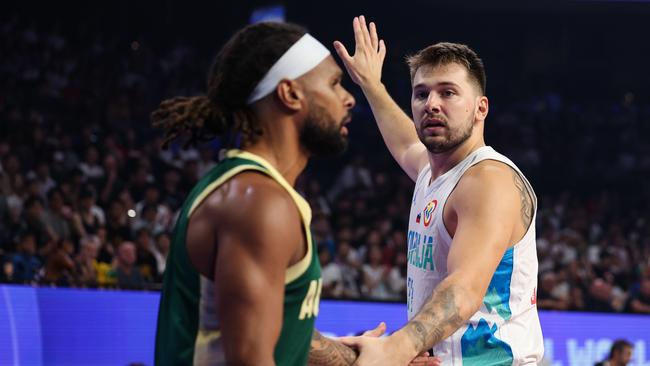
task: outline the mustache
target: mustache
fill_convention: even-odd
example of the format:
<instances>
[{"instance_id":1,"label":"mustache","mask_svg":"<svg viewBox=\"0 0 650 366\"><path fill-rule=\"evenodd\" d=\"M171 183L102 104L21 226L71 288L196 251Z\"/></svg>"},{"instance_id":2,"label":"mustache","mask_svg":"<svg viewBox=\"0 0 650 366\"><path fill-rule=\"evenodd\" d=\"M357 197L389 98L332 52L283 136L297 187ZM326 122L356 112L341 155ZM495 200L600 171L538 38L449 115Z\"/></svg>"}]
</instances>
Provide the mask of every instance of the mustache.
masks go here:
<instances>
[{"instance_id":1,"label":"mustache","mask_svg":"<svg viewBox=\"0 0 650 366\"><path fill-rule=\"evenodd\" d=\"M425 113L424 117L422 119L422 124L426 124L428 120L435 120L440 121L443 125L447 126L447 122L446 118L442 115L438 114Z\"/></svg>"}]
</instances>

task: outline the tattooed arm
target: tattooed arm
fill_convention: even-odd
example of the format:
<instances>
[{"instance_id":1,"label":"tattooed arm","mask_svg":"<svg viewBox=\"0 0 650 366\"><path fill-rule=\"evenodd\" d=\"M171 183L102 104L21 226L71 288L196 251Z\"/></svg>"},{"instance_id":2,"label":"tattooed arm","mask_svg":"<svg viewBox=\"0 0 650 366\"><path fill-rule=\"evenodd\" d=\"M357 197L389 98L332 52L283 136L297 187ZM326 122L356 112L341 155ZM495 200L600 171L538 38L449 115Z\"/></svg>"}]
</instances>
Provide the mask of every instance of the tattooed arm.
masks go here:
<instances>
[{"instance_id":1,"label":"tattooed arm","mask_svg":"<svg viewBox=\"0 0 650 366\"><path fill-rule=\"evenodd\" d=\"M323 336L315 329L312 338L310 354L309 355L308 366L341 366L356 365L355 362L358 356L358 352L345 345L340 341L327 338ZM410 361L409 366L441 366L441 361L438 357L434 357L425 352ZM363 336L371 337L377 339L386 331L386 325L382 322L375 329L364 332Z\"/></svg>"},{"instance_id":2,"label":"tattooed arm","mask_svg":"<svg viewBox=\"0 0 650 366\"><path fill-rule=\"evenodd\" d=\"M312 338L308 364L310 366L339 366L337 365L345 366L353 364L357 357L357 353L347 346L338 341L322 336L318 330L314 329Z\"/></svg>"},{"instance_id":3,"label":"tattooed arm","mask_svg":"<svg viewBox=\"0 0 650 366\"><path fill-rule=\"evenodd\" d=\"M448 275L438 286L417 315L404 327L389 337L379 340L366 339L353 344L362 350L357 365L405 365L416 355L450 336L480 308L490 282L499 262L508 248L522 238L532 220L533 199L518 175L513 176L512 170L504 164L494 161L486 161L478 164L467 171L448 200L443 213L445 224L453 239L447 262Z\"/></svg>"}]
</instances>

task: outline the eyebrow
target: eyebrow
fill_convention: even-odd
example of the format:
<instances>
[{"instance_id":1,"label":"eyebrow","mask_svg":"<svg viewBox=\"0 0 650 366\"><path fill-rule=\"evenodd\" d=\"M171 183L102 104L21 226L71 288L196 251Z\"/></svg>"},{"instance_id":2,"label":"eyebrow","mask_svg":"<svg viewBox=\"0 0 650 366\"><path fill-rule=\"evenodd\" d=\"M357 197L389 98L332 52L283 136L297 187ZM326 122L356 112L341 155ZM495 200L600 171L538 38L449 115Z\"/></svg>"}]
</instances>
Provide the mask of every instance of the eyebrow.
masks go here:
<instances>
[{"instance_id":1,"label":"eyebrow","mask_svg":"<svg viewBox=\"0 0 650 366\"><path fill-rule=\"evenodd\" d=\"M434 83L433 86L435 87L439 87L450 86L459 88L461 87L457 84L453 82L449 81L442 81L444 82ZM415 85L414 84L413 89L423 88L429 86L429 84L425 83L419 83Z\"/></svg>"}]
</instances>

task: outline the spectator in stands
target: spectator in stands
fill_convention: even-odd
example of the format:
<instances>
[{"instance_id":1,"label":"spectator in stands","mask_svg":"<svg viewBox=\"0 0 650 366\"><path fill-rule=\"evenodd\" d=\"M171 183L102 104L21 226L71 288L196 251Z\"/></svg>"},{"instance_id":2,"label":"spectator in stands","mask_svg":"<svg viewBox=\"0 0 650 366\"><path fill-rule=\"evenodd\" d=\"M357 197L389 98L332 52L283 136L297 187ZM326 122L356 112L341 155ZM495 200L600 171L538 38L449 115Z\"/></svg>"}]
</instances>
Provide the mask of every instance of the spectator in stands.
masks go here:
<instances>
[{"instance_id":1,"label":"spectator in stands","mask_svg":"<svg viewBox=\"0 0 650 366\"><path fill-rule=\"evenodd\" d=\"M309 179L306 184L304 195L315 213L324 214L329 220L329 216L333 213L330 207L330 203L326 198L323 193L321 184L318 180L314 179Z\"/></svg>"},{"instance_id":2,"label":"spectator in stands","mask_svg":"<svg viewBox=\"0 0 650 366\"><path fill-rule=\"evenodd\" d=\"M569 308L570 304L568 296L561 296L565 294L558 294L559 285L555 273L551 272L546 272L541 277L541 281L537 290L537 303L540 308L555 310L566 310Z\"/></svg>"},{"instance_id":3,"label":"spectator in stands","mask_svg":"<svg viewBox=\"0 0 650 366\"><path fill-rule=\"evenodd\" d=\"M151 231L148 228L144 227L137 231L136 238L136 248L137 256L136 265L146 282L152 282L158 279L158 263L154 253L157 252Z\"/></svg>"},{"instance_id":4,"label":"spectator in stands","mask_svg":"<svg viewBox=\"0 0 650 366\"><path fill-rule=\"evenodd\" d=\"M356 251L350 244L349 241L339 241L336 259L336 262L341 269L343 280L343 284L344 288L343 293L343 297L350 298L358 298L360 295L358 284L359 278L360 276L359 271L361 264L360 259Z\"/></svg>"},{"instance_id":5,"label":"spectator in stands","mask_svg":"<svg viewBox=\"0 0 650 366\"><path fill-rule=\"evenodd\" d=\"M362 281L361 292L366 298L377 300L387 300L392 297L388 289L389 288L388 281L390 273L390 268L382 263L382 252L379 245L373 244L368 247L368 255L369 263L363 264L361 269L362 275Z\"/></svg>"},{"instance_id":6,"label":"spectator in stands","mask_svg":"<svg viewBox=\"0 0 650 366\"><path fill-rule=\"evenodd\" d=\"M61 191L55 187L49 191L47 195L48 199L48 206L43 219L46 226L52 229L53 240L57 241L61 239L67 239L71 238L71 225L72 211L70 207L66 205Z\"/></svg>"},{"instance_id":7,"label":"spectator in stands","mask_svg":"<svg viewBox=\"0 0 650 366\"><path fill-rule=\"evenodd\" d=\"M70 239L60 239L56 244L54 248L47 257L44 276L43 283L51 285L62 286L72 286L77 284L78 279L75 272L75 262L73 258L75 250L75 247L73 243Z\"/></svg>"},{"instance_id":8,"label":"spectator in stands","mask_svg":"<svg viewBox=\"0 0 650 366\"><path fill-rule=\"evenodd\" d=\"M629 302L629 311L635 313L646 314L650 314L650 276L646 276L641 280L639 288L638 293L632 296Z\"/></svg>"},{"instance_id":9,"label":"spectator in stands","mask_svg":"<svg viewBox=\"0 0 650 366\"><path fill-rule=\"evenodd\" d=\"M114 244L118 244L126 240L130 240L134 237L131 232L131 228L129 222L128 212L121 199L115 199L111 201L108 212L108 217L106 223L106 230L107 240Z\"/></svg>"},{"instance_id":10,"label":"spectator in stands","mask_svg":"<svg viewBox=\"0 0 650 366\"><path fill-rule=\"evenodd\" d=\"M79 168L82 172L87 182L97 187L103 179L105 174L103 167L99 164L100 160L100 156L98 151L95 146L89 146L86 150L84 160L79 164Z\"/></svg>"},{"instance_id":11,"label":"spectator in stands","mask_svg":"<svg viewBox=\"0 0 650 366\"><path fill-rule=\"evenodd\" d=\"M162 202L166 204L173 210L179 209L183 201L185 193L180 189L181 176L179 171L174 168L168 168L165 172L163 178Z\"/></svg>"},{"instance_id":12,"label":"spectator in stands","mask_svg":"<svg viewBox=\"0 0 650 366\"><path fill-rule=\"evenodd\" d=\"M315 212L312 219L311 227L312 235L312 239L317 247L324 247L330 251L330 257L335 254L336 250L336 244L332 234L331 224L328 216L323 213Z\"/></svg>"},{"instance_id":13,"label":"spectator in stands","mask_svg":"<svg viewBox=\"0 0 650 366\"><path fill-rule=\"evenodd\" d=\"M82 287L96 287L98 284L99 272L98 274L99 264L97 261L97 257L99 252L100 242L99 238L96 236L89 236L81 239L80 244L79 252L75 259L75 274L78 285ZM106 264L103 268L107 268Z\"/></svg>"},{"instance_id":14,"label":"spectator in stands","mask_svg":"<svg viewBox=\"0 0 650 366\"><path fill-rule=\"evenodd\" d=\"M26 232L20 236L20 240L17 253L13 255L11 263L12 263L12 268L10 272L7 276L11 282L24 283L30 283L37 280L38 272L42 266L41 260L35 255L36 251L36 235L31 232Z\"/></svg>"},{"instance_id":15,"label":"spectator in stands","mask_svg":"<svg viewBox=\"0 0 650 366\"><path fill-rule=\"evenodd\" d=\"M343 279L341 268L337 263L332 261L329 249L324 245L318 246L319 258L321 266L322 288L322 297L337 298L342 297L344 292Z\"/></svg>"},{"instance_id":16,"label":"spectator in stands","mask_svg":"<svg viewBox=\"0 0 650 366\"><path fill-rule=\"evenodd\" d=\"M73 226L78 237L81 238L91 235L96 235L100 227L104 226L105 222L105 215L103 209L96 205L96 197L94 187L87 185L81 190L79 198L79 206L73 215Z\"/></svg>"},{"instance_id":17,"label":"spectator in stands","mask_svg":"<svg viewBox=\"0 0 650 366\"><path fill-rule=\"evenodd\" d=\"M42 251L50 242L55 235L54 231L46 224L44 210L43 200L37 196L30 196L26 201L25 199L23 214L20 223L20 231L33 233L35 237L37 249L37 252L42 255L48 252L43 253Z\"/></svg>"},{"instance_id":18,"label":"spectator in stands","mask_svg":"<svg viewBox=\"0 0 650 366\"><path fill-rule=\"evenodd\" d=\"M119 170L118 161L114 155L106 154L103 163L103 168L105 172L104 178L101 185L100 200L103 206L107 206L116 195L124 186L123 178L119 174Z\"/></svg>"},{"instance_id":19,"label":"spectator in stands","mask_svg":"<svg viewBox=\"0 0 650 366\"><path fill-rule=\"evenodd\" d=\"M145 190L143 200L137 203L135 207L136 214L138 218L146 221L146 223L135 223L137 231L137 225L143 225L148 227L152 232L155 235L168 227L172 218L170 210L167 205L160 202L160 190L156 184L149 184ZM145 212L145 208L153 208L154 212L149 214Z\"/></svg>"},{"instance_id":20,"label":"spectator in stands","mask_svg":"<svg viewBox=\"0 0 650 366\"><path fill-rule=\"evenodd\" d=\"M117 258L116 264L114 269L118 287L124 289L141 289L144 287L145 283L144 279L139 269L136 265L137 257L136 247L134 243L125 241L118 247L116 259Z\"/></svg>"},{"instance_id":21,"label":"spectator in stands","mask_svg":"<svg viewBox=\"0 0 650 366\"><path fill-rule=\"evenodd\" d=\"M27 178L39 183L39 190L38 194L42 199L46 199L48 192L52 190L56 185L55 180L51 177L50 173L49 164L47 160L42 160L37 163L35 170L27 174Z\"/></svg>"},{"instance_id":22,"label":"spectator in stands","mask_svg":"<svg viewBox=\"0 0 650 366\"><path fill-rule=\"evenodd\" d=\"M115 252L117 245L113 242L108 241L107 231L106 228L100 228L96 236L99 241L99 248L97 258L98 262L108 263L108 264L112 263ZM120 243L126 239L121 239L116 243Z\"/></svg>"},{"instance_id":23,"label":"spectator in stands","mask_svg":"<svg viewBox=\"0 0 650 366\"><path fill-rule=\"evenodd\" d=\"M137 217L133 224L133 231L137 232L141 229L146 228L152 235L156 235L164 231L165 231L166 227L160 223L157 217L158 210L157 209L157 205L153 204L146 204L142 209L142 214Z\"/></svg>"},{"instance_id":24,"label":"spectator in stands","mask_svg":"<svg viewBox=\"0 0 650 366\"><path fill-rule=\"evenodd\" d=\"M619 288L613 285L611 280L607 280L600 278L595 278L589 286L586 296L587 300L586 306L590 311L609 312L613 312L620 311L624 305L625 293Z\"/></svg>"},{"instance_id":25,"label":"spectator in stands","mask_svg":"<svg viewBox=\"0 0 650 366\"><path fill-rule=\"evenodd\" d=\"M594 366L626 366L630 362L632 355L633 350L633 346L628 340L618 339L612 344L609 356L606 360L595 364Z\"/></svg>"},{"instance_id":26,"label":"spectator in stands","mask_svg":"<svg viewBox=\"0 0 650 366\"><path fill-rule=\"evenodd\" d=\"M407 284L407 255L405 250L397 252L394 258L394 264L390 267L390 271L387 282L389 293L389 299L398 301L406 298Z\"/></svg>"},{"instance_id":27,"label":"spectator in stands","mask_svg":"<svg viewBox=\"0 0 650 366\"><path fill-rule=\"evenodd\" d=\"M171 241L170 235L166 232L161 232L156 236L155 241L156 245L156 249L153 253L156 259L157 263L158 274L158 278L161 279L164 273L166 267L166 263L169 252Z\"/></svg>"}]
</instances>

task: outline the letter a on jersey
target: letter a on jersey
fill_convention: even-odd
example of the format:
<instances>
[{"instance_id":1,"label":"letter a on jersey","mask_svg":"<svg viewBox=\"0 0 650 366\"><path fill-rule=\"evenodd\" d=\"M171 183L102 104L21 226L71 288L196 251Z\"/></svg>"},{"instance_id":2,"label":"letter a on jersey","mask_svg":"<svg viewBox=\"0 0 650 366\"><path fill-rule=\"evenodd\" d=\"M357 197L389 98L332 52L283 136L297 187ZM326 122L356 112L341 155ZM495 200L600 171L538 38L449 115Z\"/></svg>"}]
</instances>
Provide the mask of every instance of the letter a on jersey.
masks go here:
<instances>
[{"instance_id":1,"label":"letter a on jersey","mask_svg":"<svg viewBox=\"0 0 650 366\"><path fill-rule=\"evenodd\" d=\"M302 303L302 304L299 316L299 320L303 320L306 318L310 318L318 315L319 309L320 294L322 289L322 279L317 280L319 281L313 280L311 282L308 291Z\"/></svg>"}]
</instances>

